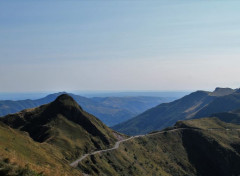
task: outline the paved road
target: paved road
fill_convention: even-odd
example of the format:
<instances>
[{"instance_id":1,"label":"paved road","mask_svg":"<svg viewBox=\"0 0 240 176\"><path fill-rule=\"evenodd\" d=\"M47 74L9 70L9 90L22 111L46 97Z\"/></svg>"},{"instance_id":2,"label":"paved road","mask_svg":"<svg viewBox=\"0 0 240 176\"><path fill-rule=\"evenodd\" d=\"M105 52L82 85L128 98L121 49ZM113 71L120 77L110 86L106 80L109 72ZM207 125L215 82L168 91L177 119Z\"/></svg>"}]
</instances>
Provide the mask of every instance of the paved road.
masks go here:
<instances>
[{"instance_id":1,"label":"paved road","mask_svg":"<svg viewBox=\"0 0 240 176\"><path fill-rule=\"evenodd\" d=\"M114 150L118 149L120 144L129 140L133 140L132 139L141 137L154 135L162 133L166 132L165 131L162 131L154 133L150 134L142 135L133 136L129 138L121 140L116 142L113 148L111 148L103 150L96 151L91 153L85 154L75 161L70 164L70 166L75 167L77 167L78 163L80 162L87 157L91 155L100 154L98 153L107 152L113 150ZM171 131L174 131L182 129L181 128L177 129L170 130L167 132Z\"/></svg>"},{"instance_id":2,"label":"paved road","mask_svg":"<svg viewBox=\"0 0 240 176\"><path fill-rule=\"evenodd\" d=\"M150 136L158 134L161 134L165 132L172 132L185 129L187 128L176 128L178 129L174 129L166 131L161 131L154 133L153 133L142 135L133 136L129 138L121 140L116 142L113 148L111 148L103 150L96 151L88 154L85 154L81 157L75 161L70 164L70 166L75 167L77 167L78 163L80 162L87 157L91 155L100 154L98 153L106 152L118 149L120 144L129 140L131 140L137 138L146 136ZM206 129L209 130L223 130L221 129ZM231 129L232 130L240 130L240 129ZM229 131L230 129L226 129L224 130ZM195 130L197 130L196 128Z\"/></svg>"}]
</instances>

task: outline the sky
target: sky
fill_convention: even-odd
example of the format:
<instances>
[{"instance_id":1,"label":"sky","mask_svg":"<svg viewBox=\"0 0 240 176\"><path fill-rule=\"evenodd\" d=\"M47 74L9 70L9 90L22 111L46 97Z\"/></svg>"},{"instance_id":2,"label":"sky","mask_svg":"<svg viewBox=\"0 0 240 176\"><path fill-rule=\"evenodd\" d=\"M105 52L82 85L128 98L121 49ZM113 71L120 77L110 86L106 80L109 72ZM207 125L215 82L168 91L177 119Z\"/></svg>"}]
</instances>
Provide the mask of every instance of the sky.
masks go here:
<instances>
[{"instance_id":1,"label":"sky","mask_svg":"<svg viewBox=\"0 0 240 176\"><path fill-rule=\"evenodd\" d=\"M159 91L213 89L217 87L227 87L238 88L240 84L240 9L240 1L222 0L147 0L143 1L131 0L73 0L20 0L2 1L0 3L0 92L66 91L86 91L107 90L111 91L154 90Z\"/></svg>"}]
</instances>

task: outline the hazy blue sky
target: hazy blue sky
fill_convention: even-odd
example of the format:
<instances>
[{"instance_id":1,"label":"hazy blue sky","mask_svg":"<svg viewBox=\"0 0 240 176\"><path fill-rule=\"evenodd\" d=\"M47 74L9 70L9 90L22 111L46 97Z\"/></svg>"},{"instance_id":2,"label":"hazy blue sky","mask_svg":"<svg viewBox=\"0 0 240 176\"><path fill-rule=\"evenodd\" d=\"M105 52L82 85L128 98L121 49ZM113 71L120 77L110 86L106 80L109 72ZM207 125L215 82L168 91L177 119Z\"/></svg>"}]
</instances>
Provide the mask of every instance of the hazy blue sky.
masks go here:
<instances>
[{"instance_id":1,"label":"hazy blue sky","mask_svg":"<svg viewBox=\"0 0 240 176\"><path fill-rule=\"evenodd\" d=\"M62 0L33 0L29 1L21 0L1 1L0 2L0 92L37 91L108 90L181 90L212 89L217 86L230 87L240 87L240 1L178 0L148 0L144 1L130 0L97 0L76 1Z\"/></svg>"}]
</instances>

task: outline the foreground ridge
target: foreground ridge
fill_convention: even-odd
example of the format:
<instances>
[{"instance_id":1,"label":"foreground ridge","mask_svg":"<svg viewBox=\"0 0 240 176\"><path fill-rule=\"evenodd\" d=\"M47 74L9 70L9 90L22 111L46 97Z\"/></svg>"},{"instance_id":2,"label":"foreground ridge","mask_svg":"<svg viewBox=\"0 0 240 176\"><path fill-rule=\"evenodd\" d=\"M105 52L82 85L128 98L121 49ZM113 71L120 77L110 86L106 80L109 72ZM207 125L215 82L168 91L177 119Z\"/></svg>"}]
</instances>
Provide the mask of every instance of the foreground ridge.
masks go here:
<instances>
[{"instance_id":1,"label":"foreground ridge","mask_svg":"<svg viewBox=\"0 0 240 176\"><path fill-rule=\"evenodd\" d=\"M130 137L126 139L121 140L116 142L113 148L106 149L102 150L94 151L95 152L85 154L75 161L70 164L70 166L75 167L77 167L78 163L79 163L87 157L93 155L98 154L104 152L106 152L118 149L121 143L137 138L141 137L150 136L158 134L161 134L167 132L173 132L179 130L188 129L186 128L177 128L179 129L174 129L165 131L161 131L153 133L151 133L143 135L138 135Z\"/></svg>"},{"instance_id":2,"label":"foreground ridge","mask_svg":"<svg viewBox=\"0 0 240 176\"><path fill-rule=\"evenodd\" d=\"M203 130L203 129L191 128L179 128L175 129L167 130L151 133L143 135L138 135L130 137L129 138L118 141L115 143L114 147L107 149L95 151L94 152L85 154L78 159L71 163L70 166L75 167L77 167L80 162L89 156L99 154L105 152L107 152L118 149L121 143L137 138L148 136L154 136L152 135L162 134L167 132L171 132L178 131L186 129L199 130ZM208 129L204 129L206 130L210 131L217 130L222 130L229 131L230 129L227 128L223 129L214 128L210 128ZM235 130L239 131L240 129L231 129L231 130Z\"/></svg>"}]
</instances>

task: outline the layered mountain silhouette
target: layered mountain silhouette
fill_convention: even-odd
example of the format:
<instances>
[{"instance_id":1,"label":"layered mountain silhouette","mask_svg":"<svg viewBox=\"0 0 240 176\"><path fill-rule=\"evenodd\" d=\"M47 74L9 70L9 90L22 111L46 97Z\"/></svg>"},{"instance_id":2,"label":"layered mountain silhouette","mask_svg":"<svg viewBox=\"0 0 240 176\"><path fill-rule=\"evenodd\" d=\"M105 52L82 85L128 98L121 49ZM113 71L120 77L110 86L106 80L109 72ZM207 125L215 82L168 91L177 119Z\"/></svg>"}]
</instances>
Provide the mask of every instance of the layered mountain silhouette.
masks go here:
<instances>
[{"instance_id":1,"label":"layered mountain silhouette","mask_svg":"<svg viewBox=\"0 0 240 176\"><path fill-rule=\"evenodd\" d=\"M212 114L220 112L226 112L240 108L240 93L238 89L222 88L217 88L212 92L202 91L198 91L170 103L164 103L146 111L143 113L127 121L113 127L113 129L123 133L131 135L142 134L148 133L155 130L159 130L173 125L180 120L198 118L211 116Z\"/></svg>"},{"instance_id":2,"label":"layered mountain silhouette","mask_svg":"<svg viewBox=\"0 0 240 176\"><path fill-rule=\"evenodd\" d=\"M213 117L182 121L178 121L173 127L169 127L162 131L155 131L149 134L129 139L121 143L119 147L108 151L104 149L114 148L117 141L128 137L114 131L106 126L98 119L94 116L83 110L73 98L66 94L59 96L52 102L36 108L24 110L15 114L10 114L0 119L0 175L10 175L15 176L20 175L29 176L44 175L48 176L79 175L130 175L134 176L145 175L166 175L193 176L197 175L202 176L225 176L240 175L239 165L240 161L240 125L224 122L218 119L235 123L239 116L239 110L235 110L227 113L216 113L217 118ZM211 92L198 91L177 101L186 102L181 106L175 102L182 109L189 107L191 104L196 106L197 102L202 102L202 110L204 102L209 104L219 98L234 94L238 94L238 90L228 95L211 95ZM77 168L72 168L69 164L86 154L90 154L87 158L77 164ZM106 152L92 154L93 151L105 150ZM196 113L193 115L189 114L192 119Z\"/></svg>"},{"instance_id":3,"label":"layered mountain silhouette","mask_svg":"<svg viewBox=\"0 0 240 176\"><path fill-rule=\"evenodd\" d=\"M68 94L82 107L87 111L92 114L98 117L102 121L109 126L111 126L127 120L141 113L150 108L155 106L160 103L169 102L176 99L172 98L150 97L103 97L105 98L100 97L88 98L81 96L73 94ZM63 92L51 94L43 98L34 100L20 100L16 101L6 100L0 100L0 117L11 113L15 113L20 111L24 109L33 108L45 104L49 103L55 100L58 96L62 94L66 94L67 93Z\"/></svg>"}]
</instances>

